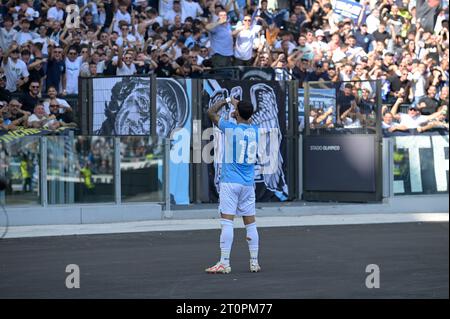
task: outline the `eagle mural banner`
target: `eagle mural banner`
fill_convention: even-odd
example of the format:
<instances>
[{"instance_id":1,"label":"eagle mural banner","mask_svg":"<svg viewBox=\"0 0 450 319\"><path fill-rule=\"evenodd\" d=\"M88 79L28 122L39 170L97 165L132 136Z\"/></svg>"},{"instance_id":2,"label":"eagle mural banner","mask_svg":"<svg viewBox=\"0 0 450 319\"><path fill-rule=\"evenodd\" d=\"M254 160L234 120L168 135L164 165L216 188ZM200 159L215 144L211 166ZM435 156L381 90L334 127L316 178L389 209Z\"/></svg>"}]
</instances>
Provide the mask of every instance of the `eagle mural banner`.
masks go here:
<instances>
[{"instance_id":1,"label":"eagle mural banner","mask_svg":"<svg viewBox=\"0 0 450 319\"><path fill-rule=\"evenodd\" d=\"M286 97L288 93L287 86L284 81L253 81L243 80L239 81L210 79L203 81L202 106L202 120L203 130L213 126L207 116L207 110L218 101L229 97L233 97L239 100L246 100L252 103L256 111L252 117L253 123L259 126L261 141L255 169L256 197L257 201L284 201L288 199L289 193L288 185L286 181L286 168L287 146L284 138L286 134ZM221 171L221 159L223 155L225 136L216 126L214 132L214 164L207 164L209 195L207 201L212 202L218 202L219 182ZM234 110L231 104L222 109L221 117L233 120L230 116Z\"/></svg>"}]
</instances>

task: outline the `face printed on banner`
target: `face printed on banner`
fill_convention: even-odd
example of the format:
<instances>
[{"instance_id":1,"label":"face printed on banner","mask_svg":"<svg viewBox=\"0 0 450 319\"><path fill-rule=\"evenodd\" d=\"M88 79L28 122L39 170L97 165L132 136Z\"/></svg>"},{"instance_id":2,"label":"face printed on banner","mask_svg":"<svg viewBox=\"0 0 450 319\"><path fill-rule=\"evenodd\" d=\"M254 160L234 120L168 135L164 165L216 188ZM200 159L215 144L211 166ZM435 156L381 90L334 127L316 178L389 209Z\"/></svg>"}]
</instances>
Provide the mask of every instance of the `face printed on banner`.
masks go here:
<instances>
[{"instance_id":1,"label":"face printed on banner","mask_svg":"<svg viewBox=\"0 0 450 319\"><path fill-rule=\"evenodd\" d=\"M156 125L156 132L159 137L169 137L175 128L183 128L189 115L189 101L185 90L178 80L161 78L157 80L157 102L156 106L157 110Z\"/></svg>"},{"instance_id":2,"label":"face printed on banner","mask_svg":"<svg viewBox=\"0 0 450 319\"><path fill-rule=\"evenodd\" d=\"M115 78L113 82L111 78L95 78L93 85L94 89L93 96L94 103L93 108L93 130L95 135L107 135L111 136L118 135L149 135L151 132L151 119L150 108L151 104L150 93L150 78L146 77L125 77L123 78Z\"/></svg>"}]
</instances>

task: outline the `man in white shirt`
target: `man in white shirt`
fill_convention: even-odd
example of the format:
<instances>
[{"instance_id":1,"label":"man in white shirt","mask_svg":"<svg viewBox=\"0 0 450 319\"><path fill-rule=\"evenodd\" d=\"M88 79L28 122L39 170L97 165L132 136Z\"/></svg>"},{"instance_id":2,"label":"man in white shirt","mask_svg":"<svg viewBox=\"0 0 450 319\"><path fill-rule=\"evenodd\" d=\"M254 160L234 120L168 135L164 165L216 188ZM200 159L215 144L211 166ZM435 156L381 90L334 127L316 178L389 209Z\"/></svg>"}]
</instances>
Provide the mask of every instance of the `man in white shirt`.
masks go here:
<instances>
[{"instance_id":1,"label":"man in white shirt","mask_svg":"<svg viewBox=\"0 0 450 319\"><path fill-rule=\"evenodd\" d=\"M116 41L116 44L120 47L126 47L124 48L134 47L136 42L136 37L129 33L129 27L127 24L123 23L121 24L120 25L120 31L121 31L120 35Z\"/></svg>"},{"instance_id":2,"label":"man in white shirt","mask_svg":"<svg viewBox=\"0 0 450 319\"><path fill-rule=\"evenodd\" d=\"M261 26L254 23L252 26L252 20L250 15L246 15L243 20L243 24L234 31L233 31L232 35L236 38L234 55L235 57L235 64L238 65L250 66L253 53L253 44L259 33L262 28Z\"/></svg>"},{"instance_id":3,"label":"man in white shirt","mask_svg":"<svg viewBox=\"0 0 450 319\"><path fill-rule=\"evenodd\" d=\"M25 17L21 22L21 27L20 31L16 33L14 40L20 45L22 45L29 41L31 41L36 38L40 36L39 35L35 33L30 31L30 21L28 21Z\"/></svg>"},{"instance_id":4,"label":"man in white shirt","mask_svg":"<svg viewBox=\"0 0 450 319\"><path fill-rule=\"evenodd\" d=\"M131 15L128 13L126 4L121 3L119 6L118 10L115 12L114 17L115 24L114 25L113 30L117 32L118 33L120 33L120 29L119 24L120 21L125 21L129 26L131 23Z\"/></svg>"},{"instance_id":5,"label":"man in white shirt","mask_svg":"<svg viewBox=\"0 0 450 319\"><path fill-rule=\"evenodd\" d=\"M371 34L377 30L380 24L380 13L378 9L374 9L371 14L367 17L366 22L368 28L367 29L368 33Z\"/></svg>"},{"instance_id":6,"label":"man in white shirt","mask_svg":"<svg viewBox=\"0 0 450 319\"><path fill-rule=\"evenodd\" d=\"M202 9L198 3L191 0L181 0L182 12L182 20L183 24L184 22L187 17L191 17L195 19L203 14L203 10Z\"/></svg>"},{"instance_id":7,"label":"man in white shirt","mask_svg":"<svg viewBox=\"0 0 450 319\"><path fill-rule=\"evenodd\" d=\"M47 20L59 21L63 21L64 16L64 12L63 8L64 4L61 0L56 1L56 5L50 8L47 13Z\"/></svg>"},{"instance_id":8,"label":"man in white shirt","mask_svg":"<svg viewBox=\"0 0 450 319\"><path fill-rule=\"evenodd\" d=\"M409 74L407 79L412 82L412 89L414 96L414 100L413 105L417 105L423 97L425 97L426 93L425 88L427 80L425 75L427 70L427 66L423 63L419 63L421 64L418 64L417 69L413 70L413 72Z\"/></svg>"},{"instance_id":9,"label":"man in white shirt","mask_svg":"<svg viewBox=\"0 0 450 319\"><path fill-rule=\"evenodd\" d=\"M17 32L13 27L13 21L11 17L7 15L4 19L4 27L0 28L0 47L4 50L2 51L7 51L11 45L14 40L15 36Z\"/></svg>"},{"instance_id":10,"label":"man in white shirt","mask_svg":"<svg viewBox=\"0 0 450 319\"><path fill-rule=\"evenodd\" d=\"M402 103L403 99L399 98L396 102L392 108L391 112L395 119L400 122L400 126L406 127L408 129L417 129L418 127L439 116L441 112L437 112L427 116L421 115L419 108L417 106L411 105L408 110L408 113L397 113L399 105Z\"/></svg>"},{"instance_id":11,"label":"man in white shirt","mask_svg":"<svg viewBox=\"0 0 450 319\"><path fill-rule=\"evenodd\" d=\"M50 114L50 110L49 106L50 100L56 99L60 107L60 113L62 113L67 110L72 112L72 109L66 100L59 98L57 98L57 91L55 87L53 86L49 86L51 87L47 88L47 93L48 97L43 103L44 109L47 114Z\"/></svg>"},{"instance_id":12,"label":"man in white shirt","mask_svg":"<svg viewBox=\"0 0 450 319\"><path fill-rule=\"evenodd\" d=\"M165 14L171 10L172 10L173 6L173 0L160 0L159 3L159 13L161 16L165 16Z\"/></svg>"},{"instance_id":13,"label":"man in white shirt","mask_svg":"<svg viewBox=\"0 0 450 319\"><path fill-rule=\"evenodd\" d=\"M81 66L84 61L82 56L78 56L78 53L75 47L71 47L68 51L67 58L66 56L65 63L66 71L64 76L66 80L62 82L66 84L65 90L63 90L63 93L68 94L78 94L78 79L81 70Z\"/></svg>"},{"instance_id":14,"label":"man in white shirt","mask_svg":"<svg viewBox=\"0 0 450 319\"><path fill-rule=\"evenodd\" d=\"M19 49L17 45L13 44L10 49L5 55L2 62L2 67L5 73L6 77L6 89L11 92L16 92L18 87L20 87L28 81L29 73L26 65L20 58L19 60L20 53Z\"/></svg>"},{"instance_id":15,"label":"man in white shirt","mask_svg":"<svg viewBox=\"0 0 450 319\"><path fill-rule=\"evenodd\" d=\"M120 76L125 75L132 75L136 73L136 68L133 62L133 55L127 52L123 56L123 47L119 47L118 51L118 55L117 66L116 75Z\"/></svg>"},{"instance_id":16,"label":"man in white shirt","mask_svg":"<svg viewBox=\"0 0 450 319\"><path fill-rule=\"evenodd\" d=\"M172 10L167 11L164 15L164 20L166 20L170 25L174 24L176 15L177 16L180 16L182 19L183 15L182 8L181 4L179 0L174 0L173 3ZM183 23L184 21L185 20L180 21Z\"/></svg>"},{"instance_id":17,"label":"man in white shirt","mask_svg":"<svg viewBox=\"0 0 450 319\"><path fill-rule=\"evenodd\" d=\"M34 109L34 111L32 115L28 118L28 126L34 128L41 128L54 130L60 127L60 123L56 120L56 117L45 112L45 107L41 104L37 104Z\"/></svg>"}]
</instances>

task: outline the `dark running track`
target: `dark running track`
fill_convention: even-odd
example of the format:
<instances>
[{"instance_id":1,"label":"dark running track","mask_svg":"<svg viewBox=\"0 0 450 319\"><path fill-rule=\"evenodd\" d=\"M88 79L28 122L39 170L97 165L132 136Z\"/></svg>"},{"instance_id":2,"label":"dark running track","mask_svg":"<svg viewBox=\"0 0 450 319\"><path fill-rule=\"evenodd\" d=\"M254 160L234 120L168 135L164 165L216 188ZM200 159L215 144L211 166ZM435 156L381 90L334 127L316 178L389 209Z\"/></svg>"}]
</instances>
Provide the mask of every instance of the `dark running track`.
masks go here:
<instances>
[{"instance_id":1,"label":"dark running track","mask_svg":"<svg viewBox=\"0 0 450 319\"><path fill-rule=\"evenodd\" d=\"M448 223L406 223L396 224L260 228L261 247L260 260L264 272L253 274L248 272L248 251L243 228L235 230L235 240L231 257L232 273L228 275L210 275L203 272L204 268L216 262L218 258L218 230L161 232L13 239L0 239L0 298L246 298L449 298L449 232ZM66 276L65 269L67 264L79 264L81 289L67 289L65 285ZM367 264L378 264L381 272L379 289L367 289L365 285Z\"/></svg>"}]
</instances>

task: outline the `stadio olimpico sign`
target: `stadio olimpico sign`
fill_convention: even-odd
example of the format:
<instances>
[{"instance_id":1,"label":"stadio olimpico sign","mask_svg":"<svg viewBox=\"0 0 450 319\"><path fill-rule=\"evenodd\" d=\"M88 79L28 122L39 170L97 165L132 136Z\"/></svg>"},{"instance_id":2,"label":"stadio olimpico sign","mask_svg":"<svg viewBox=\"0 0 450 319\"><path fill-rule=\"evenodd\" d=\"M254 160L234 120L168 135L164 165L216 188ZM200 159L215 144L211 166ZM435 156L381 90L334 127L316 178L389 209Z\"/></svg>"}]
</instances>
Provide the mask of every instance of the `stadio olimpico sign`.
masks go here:
<instances>
[{"instance_id":1,"label":"stadio olimpico sign","mask_svg":"<svg viewBox=\"0 0 450 319\"><path fill-rule=\"evenodd\" d=\"M394 149L394 192L396 195L407 194L425 194L448 193L449 169L449 135L416 135L412 136L400 136L394 137L395 142Z\"/></svg>"}]
</instances>

